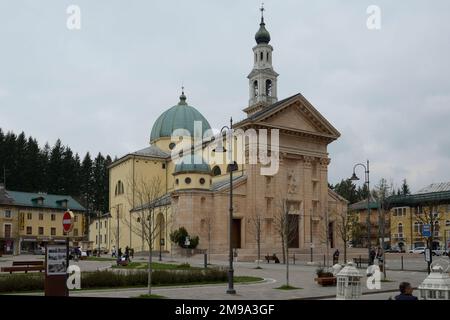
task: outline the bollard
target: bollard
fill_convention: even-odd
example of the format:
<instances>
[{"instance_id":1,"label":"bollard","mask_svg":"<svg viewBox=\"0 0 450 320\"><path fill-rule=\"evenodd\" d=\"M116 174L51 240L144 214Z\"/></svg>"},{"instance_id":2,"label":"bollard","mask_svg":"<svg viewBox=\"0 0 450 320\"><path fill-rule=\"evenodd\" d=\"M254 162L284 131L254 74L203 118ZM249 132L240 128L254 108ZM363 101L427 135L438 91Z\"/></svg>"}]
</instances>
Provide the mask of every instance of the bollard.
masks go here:
<instances>
[{"instance_id":1,"label":"bollard","mask_svg":"<svg viewBox=\"0 0 450 320\"><path fill-rule=\"evenodd\" d=\"M401 257L401 270L403 271L404 268L403 255Z\"/></svg>"},{"instance_id":2,"label":"bollard","mask_svg":"<svg viewBox=\"0 0 450 320\"><path fill-rule=\"evenodd\" d=\"M327 256L323 255L323 266L325 266L326 262L326 257Z\"/></svg>"},{"instance_id":3,"label":"bollard","mask_svg":"<svg viewBox=\"0 0 450 320\"><path fill-rule=\"evenodd\" d=\"M204 268L207 268L207 253L204 253Z\"/></svg>"}]
</instances>

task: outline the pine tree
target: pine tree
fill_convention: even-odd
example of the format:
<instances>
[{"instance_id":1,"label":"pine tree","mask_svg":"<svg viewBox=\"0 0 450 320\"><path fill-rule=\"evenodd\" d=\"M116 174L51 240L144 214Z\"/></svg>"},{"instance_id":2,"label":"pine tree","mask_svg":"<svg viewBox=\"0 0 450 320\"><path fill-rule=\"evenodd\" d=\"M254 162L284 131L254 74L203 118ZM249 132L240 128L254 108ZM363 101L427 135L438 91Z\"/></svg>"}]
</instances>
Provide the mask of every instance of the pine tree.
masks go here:
<instances>
[{"instance_id":1,"label":"pine tree","mask_svg":"<svg viewBox=\"0 0 450 320\"><path fill-rule=\"evenodd\" d=\"M63 167L63 154L65 150L61 143L60 139L58 139L55 144L51 151L49 161L47 168L48 168L47 172L48 192L54 194L63 194L65 190L64 189L64 179L65 179Z\"/></svg>"},{"instance_id":2,"label":"pine tree","mask_svg":"<svg viewBox=\"0 0 450 320\"><path fill-rule=\"evenodd\" d=\"M410 190L409 186L406 179L405 180L404 178L403 183L401 187L401 194L404 195L409 195L411 193Z\"/></svg>"},{"instance_id":3,"label":"pine tree","mask_svg":"<svg viewBox=\"0 0 450 320\"><path fill-rule=\"evenodd\" d=\"M85 156L82 162L80 172L80 198L81 202L90 213L93 209L93 164L89 152Z\"/></svg>"}]
</instances>

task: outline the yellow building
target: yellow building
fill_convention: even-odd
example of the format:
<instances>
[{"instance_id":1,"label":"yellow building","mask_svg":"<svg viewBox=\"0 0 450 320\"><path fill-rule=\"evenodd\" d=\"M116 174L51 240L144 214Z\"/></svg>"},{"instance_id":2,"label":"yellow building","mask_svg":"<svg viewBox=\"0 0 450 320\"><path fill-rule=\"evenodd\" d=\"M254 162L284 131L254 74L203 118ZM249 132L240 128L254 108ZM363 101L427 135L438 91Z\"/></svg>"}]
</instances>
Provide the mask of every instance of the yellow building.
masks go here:
<instances>
[{"instance_id":1,"label":"yellow building","mask_svg":"<svg viewBox=\"0 0 450 320\"><path fill-rule=\"evenodd\" d=\"M389 210L383 211L380 204L373 200L369 203L370 211L370 246L380 246L383 242L383 235L384 237L384 243L387 248L390 244L390 215ZM354 233L353 246L358 247L368 247L368 223L367 219L368 209L367 199L366 199L350 205L349 204L349 209L355 216L355 220L356 224Z\"/></svg>"},{"instance_id":2,"label":"yellow building","mask_svg":"<svg viewBox=\"0 0 450 320\"><path fill-rule=\"evenodd\" d=\"M221 135L214 136L209 123L201 113L187 102L187 98L183 91L178 102L158 117L152 127L148 146L138 151L127 154L116 161L109 167L110 233L108 250L114 245L123 250L127 246L139 251L148 250L148 225L151 230L152 249L166 251L171 249L170 232L184 226L189 234L200 238L198 247L212 253L225 254L229 248L228 231L231 228L231 246L243 254L256 252L257 243L254 235L255 217L261 221L261 249L264 254L279 252L281 248L281 239L278 230L280 208L288 209L289 224L296 228L290 237L289 248L308 251L312 243L319 251L327 242L336 248L341 244L335 228L339 222L338 215L346 211L347 202L328 188L328 166L330 162L328 146L341 135L304 96L299 93L279 101L277 95L277 74L272 65L273 48L270 44L270 35L262 18L252 55L254 62L252 70L248 76L249 96L248 104L243 110L246 114L243 120L231 125L234 131L232 140ZM268 143L267 150L258 150L259 160L252 163L254 147L262 145L265 138ZM230 188L233 192L232 220L229 219ZM95 242L95 235L91 232L90 240ZM230 180L230 170L234 176Z\"/></svg>"},{"instance_id":3,"label":"yellow building","mask_svg":"<svg viewBox=\"0 0 450 320\"><path fill-rule=\"evenodd\" d=\"M402 247L406 250L427 245L427 239L422 236L423 224L429 224L431 228L433 239L433 248L440 247L450 249L450 183L436 183L428 186L411 195L403 196L396 196L389 198L392 208L390 212L391 218L391 234L392 244Z\"/></svg>"},{"instance_id":4,"label":"yellow building","mask_svg":"<svg viewBox=\"0 0 450 320\"><path fill-rule=\"evenodd\" d=\"M111 230L110 226L111 222L111 216L108 212L98 217L94 217L91 221L89 228L89 240L90 238L89 250L93 250L97 251L99 248L101 253L107 253L111 251L112 246L109 240L111 236Z\"/></svg>"},{"instance_id":5,"label":"yellow building","mask_svg":"<svg viewBox=\"0 0 450 320\"><path fill-rule=\"evenodd\" d=\"M84 214L85 210L81 205L70 196L39 193L29 193L5 190L1 185L0 190L0 249L5 253L12 253L17 254L29 252L30 253L42 250L46 243L50 241L59 242L65 242L67 235L63 232L62 221L62 216L65 211L70 210L74 213L74 227L72 231L69 235L71 240L72 245L77 246L84 238L86 226Z\"/></svg>"}]
</instances>

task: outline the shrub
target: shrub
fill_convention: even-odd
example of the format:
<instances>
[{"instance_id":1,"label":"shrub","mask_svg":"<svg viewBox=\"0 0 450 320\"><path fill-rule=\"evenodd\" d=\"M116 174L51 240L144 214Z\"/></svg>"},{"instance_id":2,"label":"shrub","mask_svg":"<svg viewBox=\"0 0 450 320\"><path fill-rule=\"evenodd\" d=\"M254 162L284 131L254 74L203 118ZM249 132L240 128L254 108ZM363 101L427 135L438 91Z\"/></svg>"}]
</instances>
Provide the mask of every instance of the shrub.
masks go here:
<instances>
[{"instance_id":1,"label":"shrub","mask_svg":"<svg viewBox=\"0 0 450 320\"><path fill-rule=\"evenodd\" d=\"M40 274L14 274L2 276L0 278L0 292L10 292L31 291L44 290L44 274L38 273Z\"/></svg>"},{"instance_id":2,"label":"shrub","mask_svg":"<svg viewBox=\"0 0 450 320\"><path fill-rule=\"evenodd\" d=\"M148 281L148 275L147 271L138 270L131 272L114 271L106 270L105 271L85 272L81 273L81 285L82 289L97 288L131 287L140 286L146 286ZM168 285L196 283L224 282L227 278L226 270L213 268L205 270L200 269L156 270L152 272L152 285ZM44 274L14 274L0 277L0 292L12 292L44 290Z\"/></svg>"},{"instance_id":3,"label":"shrub","mask_svg":"<svg viewBox=\"0 0 450 320\"><path fill-rule=\"evenodd\" d=\"M187 231L184 227L181 227L177 230L175 230L170 233L170 240L175 243L180 247L183 248L187 248L194 249L198 246L199 242L199 237L197 236L189 236L188 232ZM190 245L188 246L185 245L185 241L188 236L190 239Z\"/></svg>"}]
</instances>

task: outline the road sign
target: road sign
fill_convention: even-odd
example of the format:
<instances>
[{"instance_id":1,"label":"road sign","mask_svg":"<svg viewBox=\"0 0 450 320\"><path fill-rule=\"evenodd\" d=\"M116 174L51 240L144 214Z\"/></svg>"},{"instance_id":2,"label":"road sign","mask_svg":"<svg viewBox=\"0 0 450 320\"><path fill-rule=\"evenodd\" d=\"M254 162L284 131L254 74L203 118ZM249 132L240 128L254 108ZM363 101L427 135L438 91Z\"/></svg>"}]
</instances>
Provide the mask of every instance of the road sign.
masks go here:
<instances>
[{"instance_id":1,"label":"road sign","mask_svg":"<svg viewBox=\"0 0 450 320\"><path fill-rule=\"evenodd\" d=\"M431 237L431 225L429 224L424 224L423 227L422 232L422 236L425 237Z\"/></svg>"},{"instance_id":2,"label":"road sign","mask_svg":"<svg viewBox=\"0 0 450 320\"><path fill-rule=\"evenodd\" d=\"M63 219L62 223L63 227L63 231L66 233L69 233L73 228L73 218L74 216L72 212L70 211L66 211L63 215Z\"/></svg>"}]
</instances>

